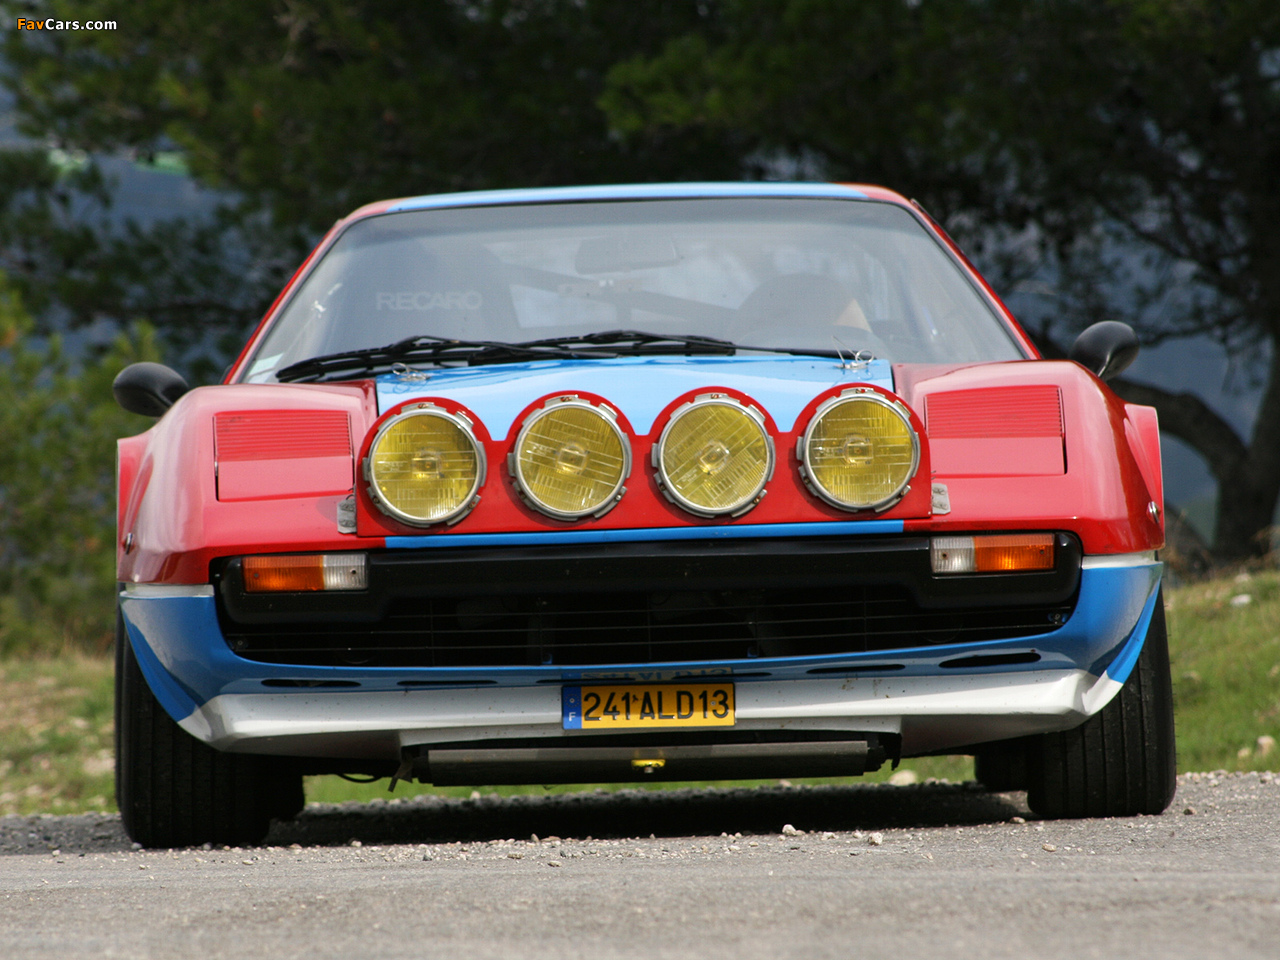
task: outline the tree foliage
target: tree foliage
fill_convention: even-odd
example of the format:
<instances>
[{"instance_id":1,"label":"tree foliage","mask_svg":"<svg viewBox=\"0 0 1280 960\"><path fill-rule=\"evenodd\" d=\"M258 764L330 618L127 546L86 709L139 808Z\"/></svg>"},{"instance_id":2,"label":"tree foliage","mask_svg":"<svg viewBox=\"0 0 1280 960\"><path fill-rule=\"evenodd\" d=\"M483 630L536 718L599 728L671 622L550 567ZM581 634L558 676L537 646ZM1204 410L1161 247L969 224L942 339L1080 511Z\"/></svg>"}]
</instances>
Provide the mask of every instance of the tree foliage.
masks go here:
<instances>
[{"instance_id":1,"label":"tree foliage","mask_svg":"<svg viewBox=\"0 0 1280 960\"><path fill-rule=\"evenodd\" d=\"M268 209L277 224L321 230L362 202L405 194L514 185L591 183L621 177L646 180L737 175L736 154L723 148L731 134L707 138L699 130L621 140L595 106L609 69L622 57L656 51L672 35L703 28L709 17L686 0L653 0L640 4L593 0L445 0L417 5L385 0L284 0L255 4L184 4L168 0L138 0L116 31L58 34L35 42L14 32L6 39L5 54L23 75L15 91L26 130L87 150L154 149L166 141L183 148L192 172L207 184L233 189L255 208ZM119 5L108 0L81 0L60 5L59 16L84 20L120 18Z\"/></svg>"},{"instance_id":2,"label":"tree foliage","mask_svg":"<svg viewBox=\"0 0 1280 960\"><path fill-rule=\"evenodd\" d=\"M26 147L0 151L0 267L35 319L36 328L41 334L105 324L109 329L133 318L145 318L164 334L171 352L185 364L196 366L196 379L209 379L220 366L216 361L239 347L250 324L259 316L299 260L298 244L245 214L223 209L204 221L177 216L144 226L111 220L113 185L91 158L60 169L45 148Z\"/></svg>"},{"instance_id":3,"label":"tree foliage","mask_svg":"<svg viewBox=\"0 0 1280 960\"><path fill-rule=\"evenodd\" d=\"M73 363L59 338L33 339L32 324L12 287L0 276L0 432L5 452L0 461L0 655L36 649L50 651L70 646L106 650L114 634L114 609L109 585L114 581L115 503L114 455L116 438L146 429L151 421L119 410L112 397L110 384L122 365L157 356L152 332L144 326L118 337L106 354L84 363Z\"/></svg>"},{"instance_id":4,"label":"tree foliage","mask_svg":"<svg viewBox=\"0 0 1280 960\"><path fill-rule=\"evenodd\" d=\"M1001 140L1015 157L1016 185L1062 266L1063 288L1082 317L1123 314L1151 341L1206 333L1252 364L1263 392L1251 433L1243 436L1197 399L1148 384L1124 383L1118 387L1128 398L1158 406L1165 429L1202 452L1221 490L1214 541L1218 556L1233 559L1264 553L1280 493L1280 231L1280 6L1266 0L1199 0L1177 3L1119 0L1097 5L1061 0L1030 5L1004 4L1016 44L999 100L1020 103L1021 109L1000 115ZM1099 237L1116 239L1144 255L1137 270L1110 261ZM1125 296L1106 295L1118 286Z\"/></svg>"},{"instance_id":5,"label":"tree foliage","mask_svg":"<svg viewBox=\"0 0 1280 960\"><path fill-rule=\"evenodd\" d=\"M834 0L725 0L718 39L693 34L671 40L657 57L635 57L614 69L603 103L622 132L703 125L731 127L757 147L806 161L823 177L887 182L916 196L980 250L982 237L1006 242L1018 231L1026 241L1004 260L1005 276L1049 274L1057 283L1056 309L1039 334L1052 339L1097 318L1125 318L1150 342L1207 333L1238 354L1253 354L1263 396L1251 434L1243 437L1202 402L1149 384L1121 383L1123 394L1159 408L1165 428L1203 454L1222 490L1214 544L1220 558L1237 559L1262 553L1280 493L1280 145L1280 7L1271 0L1105 0L931 0L916 4L879 0L859 5L858 17Z\"/></svg>"},{"instance_id":6,"label":"tree foliage","mask_svg":"<svg viewBox=\"0 0 1280 960\"><path fill-rule=\"evenodd\" d=\"M1280 495L1280 214L1280 8L1271 0L737 0L446 0L409 6L385 0L280 0L248 5L139 0L124 13L110 0L67 0L59 17L118 20L116 31L4 35L3 49L24 132L65 149L143 155L178 147L195 177L235 201L216 221L119 232L83 229L83 209L110 194L90 172L58 180L33 157L10 156L0 174L0 259L42 319L147 316L166 330L216 346L245 330L291 265L334 219L369 199L446 190L577 183L782 176L882 182L917 198L977 255L1002 290L1030 277L1053 288L1051 306L1032 324L1049 350L1091 319L1126 319L1150 342L1207 333L1252 363L1262 389L1261 410L1248 436L1236 431L1202 402L1147 384L1120 383L1122 393L1159 407L1165 428L1201 452L1220 483L1216 550L1225 560L1257 555ZM42 10L34 0L1 0L10 18Z\"/></svg>"},{"instance_id":7,"label":"tree foliage","mask_svg":"<svg viewBox=\"0 0 1280 960\"><path fill-rule=\"evenodd\" d=\"M79 21L116 19L116 31L7 32L0 41L22 132L40 142L90 157L123 154L144 159L177 147L197 181L225 199L212 222L177 220L148 227L108 228L110 188L93 169L60 178L41 150L13 156L11 170L0 169L0 263L31 305L42 328L144 316L159 329L172 352L209 360L194 379L208 379L218 358L225 362L321 232L363 202L395 196L500 186L736 177L739 155L732 132L693 131L620 138L596 106L608 71L621 57L659 49L668 37L708 25L713 16L685 0L622 4L605 0L447 0L411 6L382 0L279 0L258 4L184 4L168 0L140 0L125 13L109 0L77 0L60 5L56 16ZM47 16L35 0L0 0L6 19Z\"/></svg>"}]
</instances>

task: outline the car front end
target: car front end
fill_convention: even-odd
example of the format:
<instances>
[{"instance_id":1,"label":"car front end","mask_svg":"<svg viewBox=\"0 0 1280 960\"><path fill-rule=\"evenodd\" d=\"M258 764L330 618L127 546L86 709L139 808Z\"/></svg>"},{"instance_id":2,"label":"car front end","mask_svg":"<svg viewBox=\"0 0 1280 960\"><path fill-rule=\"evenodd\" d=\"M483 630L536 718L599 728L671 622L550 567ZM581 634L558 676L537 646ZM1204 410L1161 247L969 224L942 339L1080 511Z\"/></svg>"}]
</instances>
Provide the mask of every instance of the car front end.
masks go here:
<instances>
[{"instance_id":1,"label":"car front end","mask_svg":"<svg viewBox=\"0 0 1280 960\"><path fill-rule=\"evenodd\" d=\"M251 341L224 385L188 391L147 435L121 442L121 625L146 688L181 732L219 755L275 758L296 772L359 772L446 784L856 775L908 756L1000 749L1026 767L1026 744L1082 727L1123 690L1152 630L1160 628L1162 501L1155 413L1122 402L1077 362L1040 360L992 292L927 218L887 190L803 185L688 185L424 197L366 208L335 228ZM328 334L338 313L383 324L364 341Z\"/></svg>"}]
</instances>

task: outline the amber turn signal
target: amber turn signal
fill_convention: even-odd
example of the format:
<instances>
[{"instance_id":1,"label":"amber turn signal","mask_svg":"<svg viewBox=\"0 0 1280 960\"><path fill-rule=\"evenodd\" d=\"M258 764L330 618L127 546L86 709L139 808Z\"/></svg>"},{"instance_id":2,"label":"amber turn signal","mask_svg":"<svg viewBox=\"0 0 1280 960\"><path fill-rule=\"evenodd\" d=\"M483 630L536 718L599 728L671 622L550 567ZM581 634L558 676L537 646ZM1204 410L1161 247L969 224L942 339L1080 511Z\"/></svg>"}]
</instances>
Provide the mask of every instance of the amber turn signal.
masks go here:
<instances>
[{"instance_id":1,"label":"amber turn signal","mask_svg":"<svg viewBox=\"0 0 1280 960\"><path fill-rule=\"evenodd\" d=\"M256 556L244 557L243 564L245 591L250 593L269 592L300 592L346 590L361 590L367 588L367 558L365 554L342 553L338 554Z\"/></svg>"},{"instance_id":2,"label":"amber turn signal","mask_svg":"<svg viewBox=\"0 0 1280 960\"><path fill-rule=\"evenodd\" d=\"M931 540L931 565L934 574L1021 572L1053 570L1055 563L1055 540L1053 534L1033 533L943 537L936 537Z\"/></svg>"}]
</instances>

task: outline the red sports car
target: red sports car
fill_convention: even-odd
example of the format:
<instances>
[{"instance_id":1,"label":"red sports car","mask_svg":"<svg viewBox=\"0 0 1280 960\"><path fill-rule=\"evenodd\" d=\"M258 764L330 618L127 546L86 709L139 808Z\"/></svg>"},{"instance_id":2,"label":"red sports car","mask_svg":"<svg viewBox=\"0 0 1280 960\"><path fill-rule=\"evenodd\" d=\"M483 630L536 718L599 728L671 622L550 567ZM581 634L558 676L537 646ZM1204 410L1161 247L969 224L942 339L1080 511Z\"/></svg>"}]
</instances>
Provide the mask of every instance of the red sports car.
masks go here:
<instances>
[{"instance_id":1,"label":"red sports car","mask_svg":"<svg viewBox=\"0 0 1280 960\"><path fill-rule=\"evenodd\" d=\"M336 225L282 292L221 385L190 389L177 373L152 363L122 371L115 392L124 407L160 417L151 431L119 441L117 791L126 830L144 846L255 841L303 805L302 776L330 772L454 784L857 775L911 755L973 753L979 779L993 790L1025 789L1031 809L1049 817L1159 813L1174 795L1174 732L1158 550L1163 542L1161 455L1155 411L1120 401L1103 382L1133 359L1138 346L1127 326L1102 323L1083 332L1068 360L1044 360L962 253L919 207L879 187L772 183L589 187L430 196L369 204Z\"/></svg>"}]
</instances>

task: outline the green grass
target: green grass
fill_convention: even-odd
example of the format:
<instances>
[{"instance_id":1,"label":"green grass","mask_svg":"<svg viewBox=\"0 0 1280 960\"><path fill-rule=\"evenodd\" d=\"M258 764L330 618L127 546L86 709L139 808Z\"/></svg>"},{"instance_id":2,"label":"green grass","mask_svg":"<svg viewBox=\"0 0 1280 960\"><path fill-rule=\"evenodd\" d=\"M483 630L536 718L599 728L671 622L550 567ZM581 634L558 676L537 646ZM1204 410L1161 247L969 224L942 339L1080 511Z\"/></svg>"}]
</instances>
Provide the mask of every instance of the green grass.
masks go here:
<instances>
[{"instance_id":1,"label":"green grass","mask_svg":"<svg viewBox=\"0 0 1280 960\"><path fill-rule=\"evenodd\" d=\"M1171 667L1174 685L1180 770L1263 770L1280 768L1280 713L1280 572L1268 571L1184 586L1167 594L1166 608L1171 640ZM1268 751L1266 737L1273 742Z\"/></svg>"},{"instance_id":2,"label":"green grass","mask_svg":"<svg viewBox=\"0 0 1280 960\"><path fill-rule=\"evenodd\" d=\"M1267 738L1280 741L1280 572L1270 571L1181 586L1168 592L1167 599L1178 733L1180 770L1280 770L1280 746L1266 750ZM66 813L114 809L111 763L112 733L112 684L110 659L63 655L56 658L0 661L0 813ZM362 801L427 793L468 797L473 788L439 788L402 783L389 795L386 781L358 785L335 777L315 777L307 779L307 800L325 802ZM972 760L966 756L903 761L898 775L959 781L972 778ZM522 794L632 788L635 784L576 785L476 788L482 793ZM871 782L887 780L893 772L887 767L864 778ZM656 790L687 785L660 783L646 786ZM837 781L796 780L799 784Z\"/></svg>"},{"instance_id":3,"label":"green grass","mask_svg":"<svg viewBox=\"0 0 1280 960\"><path fill-rule=\"evenodd\" d=\"M115 809L112 764L113 736L113 701L111 660L67 655L56 659L10 660L0 664L0 813L67 813Z\"/></svg>"}]
</instances>

